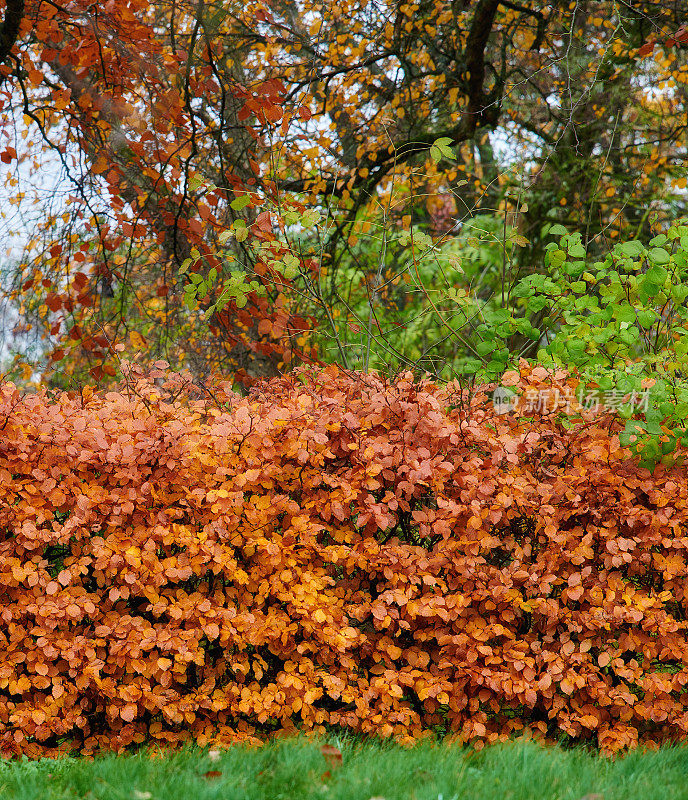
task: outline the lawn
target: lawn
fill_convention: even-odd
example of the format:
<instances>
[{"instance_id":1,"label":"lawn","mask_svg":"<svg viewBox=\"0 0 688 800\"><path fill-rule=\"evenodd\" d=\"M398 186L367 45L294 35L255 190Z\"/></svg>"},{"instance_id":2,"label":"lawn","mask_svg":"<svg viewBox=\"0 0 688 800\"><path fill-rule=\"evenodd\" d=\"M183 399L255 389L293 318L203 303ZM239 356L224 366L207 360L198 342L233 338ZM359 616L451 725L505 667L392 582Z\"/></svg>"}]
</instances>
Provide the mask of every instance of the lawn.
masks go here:
<instances>
[{"instance_id":1,"label":"lawn","mask_svg":"<svg viewBox=\"0 0 688 800\"><path fill-rule=\"evenodd\" d=\"M5 800L70 800L77 797L92 800L272 800L382 800L551 800L670 800L688 797L688 747L667 746L655 751L637 750L615 759L606 759L580 748L566 749L519 740L490 746L478 752L455 745L423 743L409 749L387 743L367 743L337 736L326 739L293 738L271 742L260 748L237 746L221 751L190 747L164 755L147 751L125 756L106 755L91 761L75 758L0 763L0 799Z\"/></svg>"}]
</instances>

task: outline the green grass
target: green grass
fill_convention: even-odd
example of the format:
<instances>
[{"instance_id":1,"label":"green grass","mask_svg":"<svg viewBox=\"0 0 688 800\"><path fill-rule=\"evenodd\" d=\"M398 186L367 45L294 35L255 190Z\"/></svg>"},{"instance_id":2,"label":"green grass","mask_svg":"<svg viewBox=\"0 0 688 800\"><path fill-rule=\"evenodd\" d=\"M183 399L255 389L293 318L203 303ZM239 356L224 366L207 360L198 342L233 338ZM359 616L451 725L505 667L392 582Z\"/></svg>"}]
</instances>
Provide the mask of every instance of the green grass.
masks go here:
<instances>
[{"instance_id":1,"label":"green grass","mask_svg":"<svg viewBox=\"0 0 688 800\"><path fill-rule=\"evenodd\" d=\"M313 740L298 738L269 743L260 748L231 747L213 760L206 749L188 748L153 759L146 751L124 756L105 755L92 761L75 758L0 763L0 799L5 800L71 800L76 797L96 800L303 800L314 797L318 800L464 800L579 800L589 794L601 795L606 800L671 800L688 797L688 747L667 746L655 751L636 750L614 760L602 758L584 750L547 747L523 740L490 746L478 753L458 746L426 743L407 749L387 743L362 743L350 737ZM335 745L342 753L342 765L330 764L321 751L322 744Z\"/></svg>"}]
</instances>

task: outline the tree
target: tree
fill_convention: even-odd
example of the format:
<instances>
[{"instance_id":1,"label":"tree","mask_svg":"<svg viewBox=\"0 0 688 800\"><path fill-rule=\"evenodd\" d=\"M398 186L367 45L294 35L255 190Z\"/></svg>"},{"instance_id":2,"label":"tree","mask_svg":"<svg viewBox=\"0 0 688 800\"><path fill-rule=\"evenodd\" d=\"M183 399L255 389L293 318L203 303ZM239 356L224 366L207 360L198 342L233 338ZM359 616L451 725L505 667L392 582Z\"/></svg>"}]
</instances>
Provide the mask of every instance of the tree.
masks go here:
<instances>
[{"instance_id":1,"label":"tree","mask_svg":"<svg viewBox=\"0 0 688 800\"><path fill-rule=\"evenodd\" d=\"M214 37L219 8L203 3L147 3L132 1L101 6L83 2L63 5L38 2L6 7L5 29L13 20L18 34L2 68L1 124L6 137L15 125L28 125L32 135L5 148L1 159L22 164L49 154L57 162L70 189L60 213L47 214L27 246L27 260L15 272L12 295L31 324L40 323L52 339L63 341L50 355L55 363L69 351L71 369L89 368L96 379L115 372L111 350L116 341L133 352L145 341L152 359L162 354L177 364L198 350L204 330L184 309L181 301L190 276L179 268L190 259L207 274L230 259L240 257L253 276L267 273L261 261L279 251L268 214L254 206L262 131L282 119L280 83L267 81L246 89L235 76L233 60L221 40ZM209 307L223 288L233 290L235 302L213 317L220 350L242 378L250 370L271 373L285 356L285 342L256 334L262 320L285 321L278 290L264 297L251 290L249 301L236 276L194 295ZM240 235L220 243L217 236L239 222L250 227L256 247L249 249ZM260 3L240 6L246 21L261 17ZM9 177L10 189L18 189L17 174ZM256 115L255 125L246 122L250 112Z\"/></svg>"},{"instance_id":2,"label":"tree","mask_svg":"<svg viewBox=\"0 0 688 800\"><path fill-rule=\"evenodd\" d=\"M684 212L687 65L684 47L688 34L673 3L646 3L618 6L606 3L517 4L481 2L459 9L458 4L427 3L391 4L354 3L346 6L347 24L336 14L323 14L310 25L316 43L307 45L305 35L283 47L281 67L272 70L289 86L309 85L313 115L322 121L308 143L320 143L319 172L310 176L300 161L297 143L290 147L283 171L283 187L310 191L312 203L337 198L330 234L317 245L328 271L330 290L322 305L331 306L346 284L337 277L339 267L361 259L355 250L364 224L379 232L382 218L409 216L432 233L428 212L438 196L452 209L454 221L489 212L502 217L504 230L516 224L521 245L505 263L507 291L524 274L543 269L548 225L559 222L580 233L589 252L602 254L621 236L649 238L653 225L664 225ZM431 144L439 139L452 142L457 160L431 160ZM512 343L518 352L528 341L518 336ZM377 268L373 262L362 274L368 280ZM531 341L524 354L535 355L538 343Z\"/></svg>"},{"instance_id":3,"label":"tree","mask_svg":"<svg viewBox=\"0 0 688 800\"><path fill-rule=\"evenodd\" d=\"M561 222L583 234L585 244L602 249L622 232L648 233L654 212L659 220L684 208L681 150L686 131L686 62L679 7L665 0L627 4L480 0L476 2L351 0L337 5L300 2L142 2L47 4L6 5L5 25L23 15L4 67L2 126L7 135L26 121L34 135L7 146L2 158L27 162L42 144L60 160L71 187L69 207L49 216L15 277L12 297L50 339L71 337L52 354L74 369L115 370L105 357L118 341L129 355L144 345L150 357L193 366L199 377L218 369L246 380L287 368L293 361L316 358L306 331L331 322L331 307L338 293L337 274L367 221L374 225L429 224L438 197L454 219L495 212L527 241L505 266L505 280L543 268L543 223ZM327 221L313 250L293 248L294 237L307 214L318 210ZM309 282L321 285L318 316L309 320L300 313ZM433 144L439 140L452 146L454 158L431 159ZM238 286L243 276L266 294ZM208 321L194 311L199 300Z\"/></svg>"}]
</instances>

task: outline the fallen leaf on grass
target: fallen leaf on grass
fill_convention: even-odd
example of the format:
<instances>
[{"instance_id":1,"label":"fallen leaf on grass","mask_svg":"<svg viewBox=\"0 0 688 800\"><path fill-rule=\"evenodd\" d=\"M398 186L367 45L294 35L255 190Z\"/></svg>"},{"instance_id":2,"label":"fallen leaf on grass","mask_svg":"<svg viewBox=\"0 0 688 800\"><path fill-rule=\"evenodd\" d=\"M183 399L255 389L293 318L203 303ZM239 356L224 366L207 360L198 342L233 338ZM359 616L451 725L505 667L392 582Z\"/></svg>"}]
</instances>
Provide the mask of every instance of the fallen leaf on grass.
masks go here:
<instances>
[{"instance_id":1,"label":"fallen leaf on grass","mask_svg":"<svg viewBox=\"0 0 688 800\"><path fill-rule=\"evenodd\" d=\"M338 766L342 764L342 755L339 749L330 745L325 745L321 747L321 752L327 761L332 766Z\"/></svg>"},{"instance_id":2,"label":"fallen leaf on grass","mask_svg":"<svg viewBox=\"0 0 688 800\"><path fill-rule=\"evenodd\" d=\"M203 777L207 779L215 779L221 777L222 777L222 772L217 770L209 770L203 774Z\"/></svg>"}]
</instances>

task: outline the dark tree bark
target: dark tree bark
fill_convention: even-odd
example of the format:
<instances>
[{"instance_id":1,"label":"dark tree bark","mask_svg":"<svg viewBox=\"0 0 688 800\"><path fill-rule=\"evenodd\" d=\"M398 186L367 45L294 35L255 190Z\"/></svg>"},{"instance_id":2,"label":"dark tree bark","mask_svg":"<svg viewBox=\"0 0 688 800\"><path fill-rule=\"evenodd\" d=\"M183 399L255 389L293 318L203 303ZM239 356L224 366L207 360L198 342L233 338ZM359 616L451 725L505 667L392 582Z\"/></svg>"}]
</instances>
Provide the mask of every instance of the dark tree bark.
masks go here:
<instances>
[{"instance_id":1,"label":"dark tree bark","mask_svg":"<svg viewBox=\"0 0 688 800\"><path fill-rule=\"evenodd\" d=\"M7 0L7 2L4 19L0 31L0 63L4 62L9 55L17 39L21 23L24 13L24 0Z\"/></svg>"}]
</instances>

